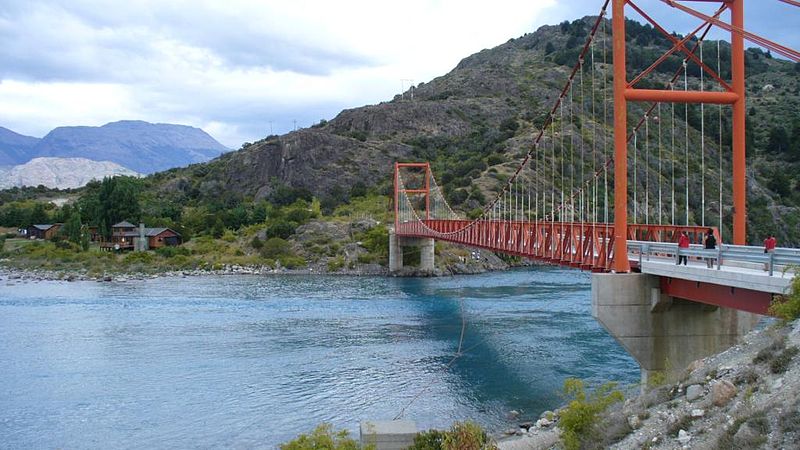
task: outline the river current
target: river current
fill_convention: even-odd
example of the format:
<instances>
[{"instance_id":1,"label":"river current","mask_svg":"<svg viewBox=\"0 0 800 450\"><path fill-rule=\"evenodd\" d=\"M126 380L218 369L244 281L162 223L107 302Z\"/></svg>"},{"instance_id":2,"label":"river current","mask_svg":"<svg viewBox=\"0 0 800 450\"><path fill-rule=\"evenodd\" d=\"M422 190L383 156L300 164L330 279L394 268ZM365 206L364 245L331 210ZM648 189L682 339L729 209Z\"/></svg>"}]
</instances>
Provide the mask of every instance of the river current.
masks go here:
<instances>
[{"instance_id":1,"label":"river current","mask_svg":"<svg viewBox=\"0 0 800 450\"><path fill-rule=\"evenodd\" d=\"M591 317L590 275L578 271L558 268L537 268L470 276L422 279L303 276L219 276L157 279L122 282L30 282L0 281L0 448L273 448L324 421L356 433L361 419L388 420L398 416L415 421L419 428L448 427L453 421L471 419L496 432L563 404L560 389L566 377L579 377L593 384L611 380L626 384L638 381L639 367ZM461 357L451 363L457 347L465 323ZM510 410L521 411L521 419L509 420Z\"/></svg>"}]
</instances>

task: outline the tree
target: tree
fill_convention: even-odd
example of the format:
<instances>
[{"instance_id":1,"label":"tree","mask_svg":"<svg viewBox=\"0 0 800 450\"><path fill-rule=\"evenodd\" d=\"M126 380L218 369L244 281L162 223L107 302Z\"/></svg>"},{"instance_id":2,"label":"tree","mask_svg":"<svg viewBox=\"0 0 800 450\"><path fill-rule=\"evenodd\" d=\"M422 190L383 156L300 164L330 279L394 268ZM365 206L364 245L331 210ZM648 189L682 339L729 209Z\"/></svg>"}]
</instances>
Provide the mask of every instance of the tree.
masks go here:
<instances>
[{"instance_id":1,"label":"tree","mask_svg":"<svg viewBox=\"0 0 800 450\"><path fill-rule=\"evenodd\" d=\"M789 139L789 153L792 159L796 161L800 161L800 117L796 117L794 123L791 135Z\"/></svg>"},{"instance_id":2,"label":"tree","mask_svg":"<svg viewBox=\"0 0 800 450\"><path fill-rule=\"evenodd\" d=\"M780 126L773 126L770 131L768 143L768 150L774 153L784 153L788 152L789 148L789 136L784 127Z\"/></svg>"},{"instance_id":3,"label":"tree","mask_svg":"<svg viewBox=\"0 0 800 450\"><path fill-rule=\"evenodd\" d=\"M545 47L545 54L548 55L554 52L555 51L555 47L553 43L548 41Z\"/></svg>"},{"instance_id":4,"label":"tree","mask_svg":"<svg viewBox=\"0 0 800 450\"><path fill-rule=\"evenodd\" d=\"M80 212L76 210L71 210L66 218L62 231L64 235L69 241L79 245L81 244L82 232L82 226Z\"/></svg>"},{"instance_id":5,"label":"tree","mask_svg":"<svg viewBox=\"0 0 800 450\"><path fill-rule=\"evenodd\" d=\"M92 217L92 223L98 225L100 233L107 238L111 236L111 226L123 220L138 222L141 216L141 209L138 198L140 181L132 177L106 177L97 185L88 186L88 191L79 203L81 211Z\"/></svg>"},{"instance_id":6,"label":"tree","mask_svg":"<svg viewBox=\"0 0 800 450\"><path fill-rule=\"evenodd\" d=\"M45 209L45 205L42 203L36 203L31 212L31 214L28 220L29 224L27 225L41 224L45 224L49 222L49 217Z\"/></svg>"}]
</instances>

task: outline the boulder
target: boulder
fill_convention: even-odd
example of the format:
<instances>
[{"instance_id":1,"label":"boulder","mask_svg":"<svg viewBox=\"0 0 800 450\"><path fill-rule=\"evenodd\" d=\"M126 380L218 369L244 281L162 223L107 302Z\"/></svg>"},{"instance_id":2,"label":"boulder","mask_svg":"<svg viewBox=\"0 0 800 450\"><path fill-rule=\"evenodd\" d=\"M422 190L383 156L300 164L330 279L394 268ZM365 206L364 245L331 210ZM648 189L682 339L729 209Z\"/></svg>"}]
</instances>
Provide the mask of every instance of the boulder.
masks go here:
<instances>
[{"instance_id":1,"label":"boulder","mask_svg":"<svg viewBox=\"0 0 800 450\"><path fill-rule=\"evenodd\" d=\"M701 397L704 393L703 386L698 384L694 384L687 387L686 392L686 400L691 402Z\"/></svg>"},{"instance_id":2,"label":"boulder","mask_svg":"<svg viewBox=\"0 0 800 450\"><path fill-rule=\"evenodd\" d=\"M358 219L350 223L350 234L362 233L367 231L377 226L379 222L373 219L369 218L365 218L361 219Z\"/></svg>"},{"instance_id":3,"label":"boulder","mask_svg":"<svg viewBox=\"0 0 800 450\"><path fill-rule=\"evenodd\" d=\"M692 418L700 418L704 416L705 412L703 409L692 409L691 414L690 414Z\"/></svg>"},{"instance_id":4,"label":"boulder","mask_svg":"<svg viewBox=\"0 0 800 450\"><path fill-rule=\"evenodd\" d=\"M348 238L344 225L332 222L312 221L298 227L295 232L295 240L300 243L317 240L327 239L333 241L342 241Z\"/></svg>"},{"instance_id":5,"label":"boulder","mask_svg":"<svg viewBox=\"0 0 800 450\"><path fill-rule=\"evenodd\" d=\"M732 398L736 395L737 391L735 386L730 382L726 380L720 380L712 385L712 401L715 406L722 407L729 403Z\"/></svg>"},{"instance_id":6,"label":"boulder","mask_svg":"<svg viewBox=\"0 0 800 450\"><path fill-rule=\"evenodd\" d=\"M691 435L687 432L685 430L681 429L678 434L677 440L683 445L687 445L691 440Z\"/></svg>"}]
</instances>

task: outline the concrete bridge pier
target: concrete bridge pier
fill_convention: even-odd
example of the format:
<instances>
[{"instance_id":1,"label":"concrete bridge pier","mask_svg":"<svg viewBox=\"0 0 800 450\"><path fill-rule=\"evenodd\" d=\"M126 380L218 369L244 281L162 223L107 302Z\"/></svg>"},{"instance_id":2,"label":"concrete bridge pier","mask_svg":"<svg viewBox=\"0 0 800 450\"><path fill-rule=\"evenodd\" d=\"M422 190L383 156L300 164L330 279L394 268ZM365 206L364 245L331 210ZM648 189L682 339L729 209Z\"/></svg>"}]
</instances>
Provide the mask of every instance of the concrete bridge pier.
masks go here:
<instances>
[{"instance_id":1,"label":"concrete bridge pier","mask_svg":"<svg viewBox=\"0 0 800 450\"><path fill-rule=\"evenodd\" d=\"M722 351L736 344L738 340L755 326L760 319L759 315L670 297L661 293L658 276L636 273L619 274L592 274L592 314L615 339L636 359L640 366L643 386L656 374L663 374L667 382L677 381L684 369L693 361Z\"/></svg>"},{"instance_id":2,"label":"concrete bridge pier","mask_svg":"<svg viewBox=\"0 0 800 450\"><path fill-rule=\"evenodd\" d=\"M419 270L426 272L434 272L434 238L414 238L397 236L394 230L390 230L389 237L389 269L392 274L403 269L403 248L407 246L416 246L420 248L420 257Z\"/></svg>"}]
</instances>

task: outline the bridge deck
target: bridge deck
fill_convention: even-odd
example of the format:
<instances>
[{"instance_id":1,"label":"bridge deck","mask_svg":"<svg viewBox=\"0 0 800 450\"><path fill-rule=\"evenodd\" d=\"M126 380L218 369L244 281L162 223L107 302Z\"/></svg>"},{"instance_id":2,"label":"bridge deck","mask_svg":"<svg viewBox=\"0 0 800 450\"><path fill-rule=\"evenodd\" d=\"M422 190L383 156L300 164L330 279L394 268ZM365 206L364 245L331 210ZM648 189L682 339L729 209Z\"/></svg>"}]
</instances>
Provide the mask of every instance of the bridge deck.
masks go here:
<instances>
[{"instance_id":1,"label":"bridge deck","mask_svg":"<svg viewBox=\"0 0 800 450\"><path fill-rule=\"evenodd\" d=\"M751 265L747 267L724 265L720 268L707 268L706 262L694 260L688 262L688 265L675 265L675 257L663 257L651 256L649 260L642 260L640 269L642 273L718 285L752 290L777 294L787 293L793 280L793 273L776 272L771 277L768 272L757 265ZM632 263L638 260L638 255L630 255Z\"/></svg>"}]
</instances>

